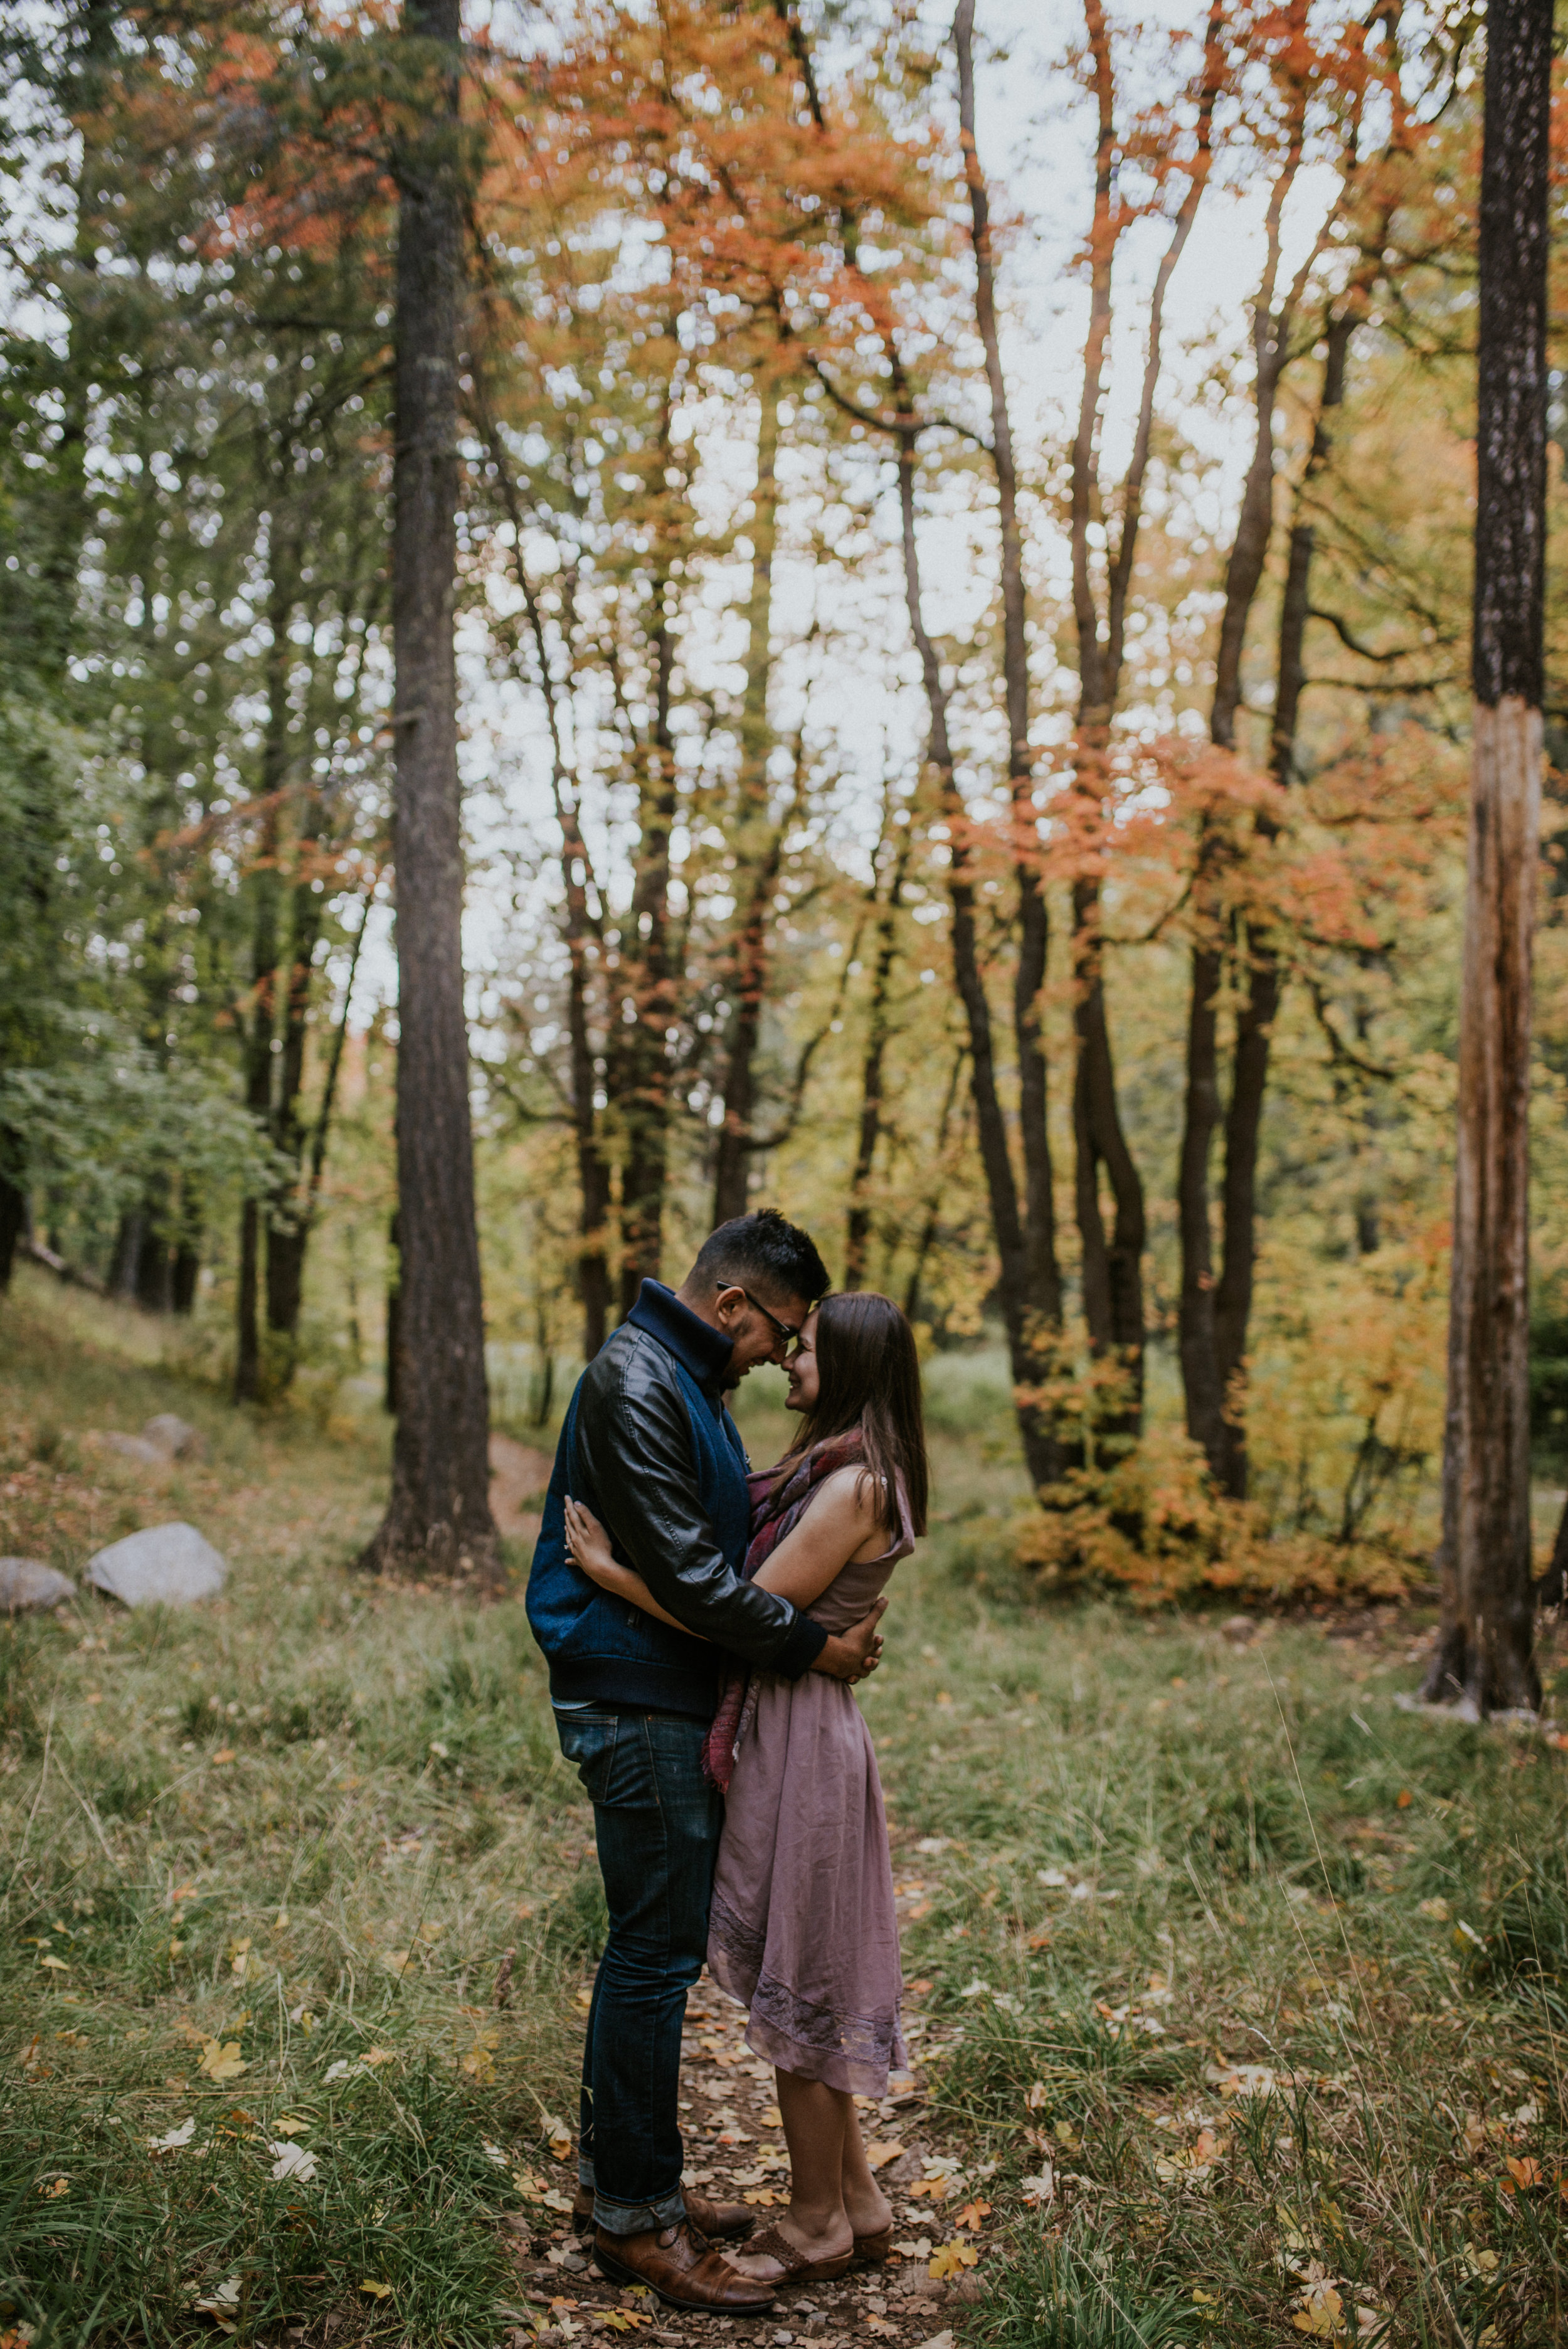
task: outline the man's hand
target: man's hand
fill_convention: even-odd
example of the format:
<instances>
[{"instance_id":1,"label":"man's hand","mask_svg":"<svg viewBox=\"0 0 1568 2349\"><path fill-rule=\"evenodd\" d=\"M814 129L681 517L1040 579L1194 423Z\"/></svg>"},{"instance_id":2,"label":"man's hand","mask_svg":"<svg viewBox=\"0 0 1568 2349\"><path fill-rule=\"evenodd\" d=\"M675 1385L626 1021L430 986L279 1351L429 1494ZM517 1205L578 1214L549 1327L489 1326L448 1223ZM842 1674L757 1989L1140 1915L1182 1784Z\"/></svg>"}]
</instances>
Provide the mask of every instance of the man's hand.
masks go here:
<instances>
[{"instance_id":1,"label":"man's hand","mask_svg":"<svg viewBox=\"0 0 1568 2349\"><path fill-rule=\"evenodd\" d=\"M866 1616L843 1635L830 1635L810 1668L854 1684L877 1668L884 1641L876 1627L889 1602L885 1596L879 1598Z\"/></svg>"}]
</instances>

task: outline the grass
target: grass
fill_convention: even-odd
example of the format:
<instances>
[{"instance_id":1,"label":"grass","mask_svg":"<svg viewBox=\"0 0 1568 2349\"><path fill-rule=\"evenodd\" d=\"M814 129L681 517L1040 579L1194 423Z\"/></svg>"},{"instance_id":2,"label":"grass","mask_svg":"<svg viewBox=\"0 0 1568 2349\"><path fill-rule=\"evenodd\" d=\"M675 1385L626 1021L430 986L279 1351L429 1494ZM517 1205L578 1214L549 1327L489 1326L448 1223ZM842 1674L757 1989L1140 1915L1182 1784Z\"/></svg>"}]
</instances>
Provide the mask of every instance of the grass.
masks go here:
<instances>
[{"instance_id":1,"label":"grass","mask_svg":"<svg viewBox=\"0 0 1568 2349\"><path fill-rule=\"evenodd\" d=\"M376 1516L387 1437L372 1413L240 1416L163 1363L151 1324L22 1277L5 1308L0 1547L79 1569L90 1547L137 1523L189 1515L232 1559L230 1588L201 1609L129 1616L85 1594L67 1614L0 1629L0 2312L44 2346L191 2341L228 2324L242 2344L499 2344L520 2295L518 2251L548 2243L568 2175L549 2151L556 2115L571 2116L576 2029L602 1920L586 1805L557 1751L541 1669L520 1610L364 1584L349 1564ZM941 2141L964 2161L985 2297L959 2321L980 2349L1123 2349L1333 2338L1508 2349L1563 2339L1562 2035L1568 1929L1562 1754L1546 1744L1402 1713L1424 1630L1408 1614L1276 1625L1233 1649L1211 1617L1032 1606L1000 1551L1019 1482L1006 1428L947 1364L934 1415L939 1525L895 1584L887 1665L865 1693L892 1814L915 2048ZM166 1474L132 1468L93 1438L172 1407L208 1432L209 1461ZM754 1457L779 1447L789 1424L759 1388L744 1413ZM907 2200L900 2227L954 2231L935 2200ZM314 2177L273 2176L291 2144L315 2160Z\"/></svg>"}]
</instances>

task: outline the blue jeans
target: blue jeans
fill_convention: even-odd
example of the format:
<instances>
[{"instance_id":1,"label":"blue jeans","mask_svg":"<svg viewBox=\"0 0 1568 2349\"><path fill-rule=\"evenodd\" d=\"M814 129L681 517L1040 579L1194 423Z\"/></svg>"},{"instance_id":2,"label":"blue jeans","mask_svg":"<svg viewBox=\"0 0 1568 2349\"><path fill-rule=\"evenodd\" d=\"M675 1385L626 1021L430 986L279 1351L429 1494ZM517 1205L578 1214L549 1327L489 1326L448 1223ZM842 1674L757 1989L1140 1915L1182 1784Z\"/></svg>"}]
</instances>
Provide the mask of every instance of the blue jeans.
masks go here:
<instances>
[{"instance_id":1,"label":"blue jeans","mask_svg":"<svg viewBox=\"0 0 1568 2349\"><path fill-rule=\"evenodd\" d=\"M629 2236L678 2223L685 2215L680 2182L684 2157L677 2106L681 2042L687 1993L704 1965L714 1871L723 1817L722 1799L700 1772L707 1724L676 1715L594 1709L563 1711L556 1715L561 1745L593 1802L597 1848L609 1914L609 1933L595 1981L584 2046L580 2131L580 2179L593 2190L595 2221L612 2234Z\"/></svg>"}]
</instances>

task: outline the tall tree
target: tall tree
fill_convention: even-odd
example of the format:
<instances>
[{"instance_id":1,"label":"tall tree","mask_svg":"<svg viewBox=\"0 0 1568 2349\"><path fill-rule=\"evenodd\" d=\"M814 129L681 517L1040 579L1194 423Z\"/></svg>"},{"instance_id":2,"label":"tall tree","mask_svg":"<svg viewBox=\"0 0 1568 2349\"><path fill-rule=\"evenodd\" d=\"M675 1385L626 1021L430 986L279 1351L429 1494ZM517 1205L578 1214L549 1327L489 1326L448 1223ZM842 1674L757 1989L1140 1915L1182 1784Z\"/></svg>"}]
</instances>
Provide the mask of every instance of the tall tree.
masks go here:
<instances>
[{"instance_id":1,"label":"tall tree","mask_svg":"<svg viewBox=\"0 0 1568 2349\"><path fill-rule=\"evenodd\" d=\"M1528 1178L1532 947L1542 771L1546 513L1547 296L1553 33L1552 0L1497 0L1488 13L1480 226L1471 804L1461 990L1448 1383L1443 1466L1442 1626L1425 1688L1429 1698L1464 1698L1479 1712L1538 1705L1542 1687L1533 1657L1528 1374Z\"/></svg>"},{"instance_id":2,"label":"tall tree","mask_svg":"<svg viewBox=\"0 0 1568 2349\"><path fill-rule=\"evenodd\" d=\"M459 0L407 0L401 33L409 78L407 127L393 158L399 202L396 297L393 619L396 672L394 842L399 980L397 1138L399 1213L401 1350L392 1490L387 1515L363 1556L367 1567L496 1583L501 1568L488 1495L488 1397L475 1204L461 932L464 868L458 758L454 626L460 297L463 272Z\"/></svg>"}]
</instances>

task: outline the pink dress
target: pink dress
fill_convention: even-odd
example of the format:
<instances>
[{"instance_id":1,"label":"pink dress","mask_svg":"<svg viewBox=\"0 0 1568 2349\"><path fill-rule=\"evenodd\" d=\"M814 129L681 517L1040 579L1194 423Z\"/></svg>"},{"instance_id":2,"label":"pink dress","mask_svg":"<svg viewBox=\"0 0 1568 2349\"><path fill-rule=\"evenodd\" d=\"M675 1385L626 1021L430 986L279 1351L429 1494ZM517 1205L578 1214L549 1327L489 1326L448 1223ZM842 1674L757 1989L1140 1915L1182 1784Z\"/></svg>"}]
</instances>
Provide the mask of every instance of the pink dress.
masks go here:
<instances>
[{"instance_id":1,"label":"pink dress","mask_svg":"<svg viewBox=\"0 0 1568 2349\"><path fill-rule=\"evenodd\" d=\"M810 1671L792 1683L764 1673L754 1677L741 1722L717 1867L707 1956L712 1975L727 1993L749 2008L746 2044L780 2069L855 2095L882 2095L891 2071L908 2068L900 2023L902 1971L884 1804L870 1733L849 1684ZM901 1498L899 1538L882 1557L846 1567L807 1612L830 1633L847 1630L865 1614L914 1541Z\"/></svg>"}]
</instances>

